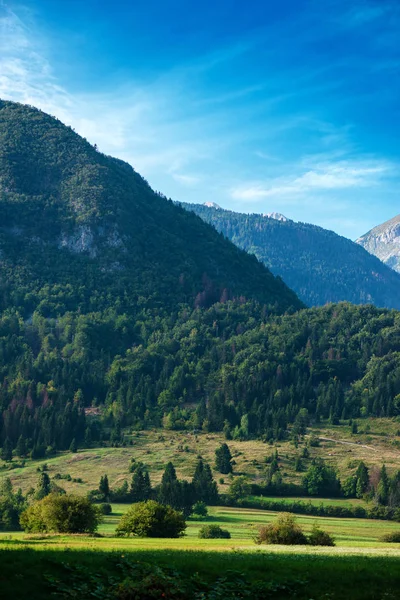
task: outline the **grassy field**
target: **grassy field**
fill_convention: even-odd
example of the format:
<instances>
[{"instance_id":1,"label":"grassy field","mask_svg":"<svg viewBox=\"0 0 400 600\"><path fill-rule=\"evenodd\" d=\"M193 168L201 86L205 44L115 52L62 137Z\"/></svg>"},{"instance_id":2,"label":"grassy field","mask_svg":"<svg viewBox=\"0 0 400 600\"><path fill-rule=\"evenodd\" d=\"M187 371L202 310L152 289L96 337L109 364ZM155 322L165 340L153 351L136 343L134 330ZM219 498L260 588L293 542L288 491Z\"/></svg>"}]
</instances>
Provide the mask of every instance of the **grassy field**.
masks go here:
<instances>
[{"instance_id":1,"label":"grassy field","mask_svg":"<svg viewBox=\"0 0 400 600\"><path fill-rule=\"evenodd\" d=\"M70 481L59 480L58 484L68 491L84 494L97 486L101 475L107 473L111 486L115 487L130 479L129 468L131 457L142 461L148 466L153 485L159 482L166 463L171 460L175 466L179 477L189 479L193 474L196 462L200 455L213 466L215 450L224 439L222 434L211 434L203 433L195 435L184 432L175 432L163 430L134 433L127 436L128 446L117 448L105 447L79 451L75 454L67 452L48 459L36 461L26 460L23 467L9 469L9 465L0 463L0 479L10 477L15 487L20 487L25 492L36 485L38 477L37 469L47 462L50 477L59 474L72 477ZM305 469L312 458L321 457L338 469L341 480L353 472L360 459L370 467L386 464L389 473L400 468L400 421L396 419L367 419L359 421L360 434L352 435L349 426L321 426L308 431L321 439L320 446L310 448L310 459L303 461ZM295 459L302 451L304 442L297 448L290 442L281 442L272 446L257 440L245 441L228 441L235 462L234 474L246 474L252 482L262 483L265 476L266 458L278 449L280 467L284 482L301 483L303 473L297 473L294 468ZM221 493L229 491L230 478L213 471ZM71 481L80 478L82 483Z\"/></svg>"},{"instance_id":2,"label":"grassy field","mask_svg":"<svg viewBox=\"0 0 400 600\"><path fill-rule=\"evenodd\" d=\"M217 550L246 550L254 552L261 549L252 541L259 527L274 520L278 513L263 510L225 507L211 507L206 521L187 520L186 536L178 539L157 540L153 539L115 538L115 529L121 517L130 505L114 503L112 514L106 517L99 528L99 533L105 537L96 538L84 536L46 535L27 535L23 532L7 533L0 533L0 547L17 546L27 548L46 549L50 547L67 548L88 548L100 550L117 550L129 548L163 548L196 550L200 549ZM301 552L331 554L367 554L400 556L400 544L388 544L380 541L381 535L400 530L400 524L386 521L358 519L343 519L324 517L297 516L297 522L301 525L305 532L309 532L315 523L335 537L336 548L318 548L304 547ZM231 533L231 540L202 540L198 538L199 528L206 523L218 524ZM273 546L262 547L262 551L281 552L283 547ZM298 547L284 549L290 552L298 552Z\"/></svg>"},{"instance_id":3,"label":"grassy field","mask_svg":"<svg viewBox=\"0 0 400 600\"><path fill-rule=\"evenodd\" d=\"M259 526L275 520L277 514L273 512L239 508L211 507L206 521L189 520L186 535L178 539L157 539L115 538L115 529L123 513L128 509L128 505L114 504L112 514L105 518L99 529L100 537L80 535L27 535L22 532L0 534L0 598L40 600L49 597L52 591L66 589L66 594L58 598L136 600L159 598L179 600L208 599L235 600L239 598L295 598L307 600L358 600L397 599L400 582L400 544L389 544L379 541L382 534L400 530L400 524L385 521L298 516L297 521L307 533L315 522L335 537L336 547L282 546L257 546L252 539ZM132 572L133 564L137 578L137 569L143 569L153 573L155 568L169 568L159 576L167 579L167 588L162 587L152 595L113 596L107 589L107 582L125 578ZM180 570L171 577L187 590L193 583L192 578L208 582L211 591L199 596L188 590L186 595L168 595L167 589L172 589L168 573L171 568ZM199 528L205 523L217 524L230 531L232 538L227 540L202 540L198 538ZM242 590L243 595L236 594L236 587ZM120 574L121 562L126 564ZM266 586L261 596L256 595Z\"/></svg>"}]
</instances>

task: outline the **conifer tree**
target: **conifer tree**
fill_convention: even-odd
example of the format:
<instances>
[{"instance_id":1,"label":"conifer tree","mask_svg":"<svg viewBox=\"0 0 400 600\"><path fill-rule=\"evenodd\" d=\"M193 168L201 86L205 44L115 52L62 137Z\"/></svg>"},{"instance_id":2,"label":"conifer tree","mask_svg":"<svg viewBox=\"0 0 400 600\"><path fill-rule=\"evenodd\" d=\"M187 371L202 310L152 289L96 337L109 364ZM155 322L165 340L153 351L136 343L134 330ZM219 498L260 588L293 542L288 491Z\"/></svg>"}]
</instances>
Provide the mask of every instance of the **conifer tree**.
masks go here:
<instances>
[{"instance_id":1,"label":"conifer tree","mask_svg":"<svg viewBox=\"0 0 400 600\"><path fill-rule=\"evenodd\" d=\"M228 445L224 442L220 447L216 449L215 454L215 466L218 471L223 474L228 474L232 472L232 463L231 465L232 457Z\"/></svg>"},{"instance_id":2,"label":"conifer tree","mask_svg":"<svg viewBox=\"0 0 400 600\"><path fill-rule=\"evenodd\" d=\"M99 484L99 490L103 495L106 501L110 500L109 499L110 493L110 489L109 484L108 477L106 474L103 476L101 476Z\"/></svg>"},{"instance_id":3,"label":"conifer tree","mask_svg":"<svg viewBox=\"0 0 400 600\"><path fill-rule=\"evenodd\" d=\"M37 490L35 496L35 500L40 500L47 496L51 493L51 484L49 476L46 472L42 472L39 477Z\"/></svg>"},{"instance_id":4,"label":"conifer tree","mask_svg":"<svg viewBox=\"0 0 400 600\"><path fill-rule=\"evenodd\" d=\"M3 445L1 453L1 459L7 462L11 461L12 459L12 451L13 449L12 444L9 438L6 438Z\"/></svg>"},{"instance_id":5,"label":"conifer tree","mask_svg":"<svg viewBox=\"0 0 400 600\"><path fill-rule=\"evenodd\" d=\"M215 504L218 500L218 492L216 483L213 478L210 466L201 459L197 463L192 482L194 497L196 501L202 501L208 504Z\"/></svg>"}]
</instances>

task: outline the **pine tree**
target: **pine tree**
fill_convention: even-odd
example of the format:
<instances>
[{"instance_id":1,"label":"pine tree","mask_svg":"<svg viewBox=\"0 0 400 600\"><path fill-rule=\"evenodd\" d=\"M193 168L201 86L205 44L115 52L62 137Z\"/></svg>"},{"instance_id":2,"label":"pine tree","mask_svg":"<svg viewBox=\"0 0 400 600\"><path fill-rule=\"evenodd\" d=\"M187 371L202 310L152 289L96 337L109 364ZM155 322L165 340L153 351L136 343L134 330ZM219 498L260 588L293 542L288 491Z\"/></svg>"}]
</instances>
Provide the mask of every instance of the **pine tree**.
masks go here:
<instances>
[{"instance_id":1,"label":"pine tree","mask_svg":"<svg viewBox=\"0 0 400 600\"><path fill-rule=\"evenodd\" d=\"M70 452L75 453L77 452L78 448L77 443L75 438L73 438L70 445L69 450Z\"/></svg>"},{"instance_id":2,"label":"pine tree","mask_svg":"<svg viewBox=\"0 0 400 600\"><path fill-rule=\"evenodd\" d=\"M365 464L361 461L357 469L356 474L356 498L362 498L366 492L368 488L369 482L369 474L368 469Z\"/></svg>"},{"instance_id":3,"label":"pine tree","mask_svg":"<svg viewBox=\"0 0 400 600\"><path fill-rule=\"evenodd\" d=\"M26 454L26 445L25 440L21 434L17 442L16 451L17 456L22 457L24 457Z\"/></svg>"},{"instance_id":4,"label":"pine tree","mask_svg":"<svg viewBox=\"0 0 400 600\"><path fill-rule=\"evenodd\" d=\"M99 484L99 490L104 497L107 502L109 499L110 493L110 489L109 485L108 476L104 475L105 476L101 476Z\"/></svg>"},{"instance_id":5,"label":"pine tree","mask_svg":"<svg viewBox=\"0 0 400 600\"><path fill-rule=\"evenodd\" d=\"M193 492L195 501L202 501L208 504L215 504L218 499L218 493L217 486L213 478L210 466L206 463L204 463L201 458L197 463L192 482Z\"/></svg>"},{"instance_id":6,"label":"pine tree","mask_svg":"<svg viewBox=\"0 0 400 600\"><path fill-rule=\"evenodd\" d=\"M376 494L376 501L380 504L387 505L388 501L389 493L389 480L386 468L383 464L380 474L380 479L377 487Z\"/></svg>"},{"instance_id":7,"label":"pine tree","mask_svg":"<svg viewBox=\"0 0 400 600\"><path fill-rule=\"evenodd\" d=\"M6 438L3 445L1 453L1 459L4 461L8 462L12 460L12 451L13 449L12 444L9 438Z\"/></svg>"},{"instance_id":8,"label":"pine tree","mask_svg":"<svg viewBox=\"0 0 400 600\"><path fill-rule=\"evenodd\" d=\"M150 479L148 471L140 467L134 471L132 478L130 489L130 495L132 502L137 502L144 501L149 499L151 495L151 488Z\"/></svg>"},{"instance_id":9,"label":"pine tree","mask_svg":"<svg viewBox=\"0 0 400 600\"><path fill-rule=\"evenodd\" d=\"M232 472L232 463L231 465L232 457L228 445L224 442L220 447L216 449L215 453L215 457L216 461L215 464L217 471L223 474L228 474Z\"/></svg>"},{"instance_id":10,"label":"pine tree","mask_svg":"<svg viewBox=\"0 0 400 600\"><path fill-rule=\"evenodd\" d=\"M37 490L36 491L35 498L36 500L40 500L47 496L51 493L51 484L49 476L46 472L42 472L39 477Z\"/></svg>"}]
</instances>

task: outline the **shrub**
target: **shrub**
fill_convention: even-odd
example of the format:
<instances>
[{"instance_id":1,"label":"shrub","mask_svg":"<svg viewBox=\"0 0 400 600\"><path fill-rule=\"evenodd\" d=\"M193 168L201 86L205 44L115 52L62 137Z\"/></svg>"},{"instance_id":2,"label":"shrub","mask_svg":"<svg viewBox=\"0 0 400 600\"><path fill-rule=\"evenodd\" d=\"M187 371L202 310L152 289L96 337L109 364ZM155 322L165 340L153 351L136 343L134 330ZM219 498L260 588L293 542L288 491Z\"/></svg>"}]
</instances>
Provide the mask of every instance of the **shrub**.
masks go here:
<instances>
[{"instance_id":1,"label":"shrub","mask_svg":"<svg viewBox=\"0 0 400 600\"><path fill-rule=\"evenodd\" d=\"M201 539L230 539L231 535L229 531L224 529L217 525L206 525L201 527L197 536Z\"/></svg>"},{"instance_id":2,"label":"shrub","mask_svg":"<svg viewBox=\"0 0 400 600\"><path fill-rule=\"evenodd\" d=\"M380 538L382 542L396 543L400 543L400 531L395 531L384 535Z\"/></svg>"},{"instance_id":3,"label":"shrub","mask_svg":"<svg viewBox=\"0 0 400 600\"><path fill-rule=\"evenodd\" d=\"M101 503L99 507L100 512L104 515L110 515L112 512L112 507L110 503Z\"/></svg>"},{"instance_id":4,"label":"shrub","mask_svg":"<svg viewBox=\"0 0 400 600\"><path fill-rule=\"evenodd\" d=\"M327 532L322 530L315 524L312 529L308 539L309 544L315 546L335 546L335 542L333 537Z\"/></svg>"},{"instance_id":5,"label":"shrub","mask_svg":"<svg viewBox=\"0 0 400 600\"><path fill-rule=\"evenodd\" d=\"M281 513L275 522L260 528L258 535L255 539L256 543L260 544L264 543L271 544L300 545L307 544L307 539L300 526L296 523L295 518L291 513Z\"/></svg>"},{"instance_id":6,"label":"shrub","mask_svg":"<svg viewBox=\"0 0 400 600\"><path fill-rule=\"evenodd\" d=\"M193 509L192 517L202 518L206 518L208 515L208 511L206 503L203 501L198 501L194 504Z\"/></svg>"},{"instance_id":7,"label":"shrub","mask_svg":"<svg viewBox=\"0 0 400 600\"><path fill-rule=\"evenodd\" d=\"M163 505L153 500L149 500L145 502L140 502L132 505L121 519L116 531L118 536L132 535L140 537L176 538L182 536L186 528L186 524L182 513L178 512L167 505Z\"/></svg>"},{"instance_id":8,"label":"shrub","mask_svg":"<svg viewBox=\"0 0 400 600\"><path fill-rule=\"evenodd\" d=\"M101 513L87 498L71 494L62 496L54 494L50 494L41 500L33 503L27 510L22 513L20 520L21 526L25 531L32 532L85 533L92 533L97 530L98 525L101 521Z\"/></svg>"}]
</instances>

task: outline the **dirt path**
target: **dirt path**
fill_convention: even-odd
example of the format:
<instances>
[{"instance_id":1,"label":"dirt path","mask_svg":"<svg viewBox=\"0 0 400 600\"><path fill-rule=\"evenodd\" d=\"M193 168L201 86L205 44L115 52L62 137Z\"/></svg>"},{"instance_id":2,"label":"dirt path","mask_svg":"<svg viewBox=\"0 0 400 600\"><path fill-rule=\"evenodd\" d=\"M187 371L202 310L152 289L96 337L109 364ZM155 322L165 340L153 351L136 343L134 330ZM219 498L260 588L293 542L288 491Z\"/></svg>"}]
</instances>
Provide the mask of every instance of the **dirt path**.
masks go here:
<instances>
[{"instance_id":1,"label":"dirt path","mask_svg":"<svg viewBox=\"0 0 400 600\"><path fill-rule=\"evenodd\" d=\"M337 443L345 445L355 446L360 448L364 448L375 452L379 451L375 448L370 446L352 442L342 441L331 438L329 438L318 436L321 441L328 441Z\"/></svg>"}]
</instances>

